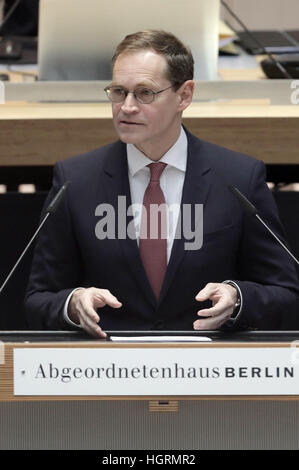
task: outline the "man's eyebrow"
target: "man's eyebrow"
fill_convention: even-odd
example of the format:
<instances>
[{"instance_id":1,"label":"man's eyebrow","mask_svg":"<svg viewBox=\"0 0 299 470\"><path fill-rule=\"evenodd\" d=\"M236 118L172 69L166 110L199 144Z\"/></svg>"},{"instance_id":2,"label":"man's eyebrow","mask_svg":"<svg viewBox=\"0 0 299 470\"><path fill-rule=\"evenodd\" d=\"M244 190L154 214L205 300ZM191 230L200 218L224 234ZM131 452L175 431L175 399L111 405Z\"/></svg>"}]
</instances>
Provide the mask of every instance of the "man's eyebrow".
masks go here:
<instances>
[{"instance_id":1,"label":"man's eyebrow","mask_svg":"<svg viewBox=\"0 0 299 470\"><path fill-rule=\"evenodd\" d=\"M138 88L142 88L153 89L157 87L153 84L150 84L146 82L141 82L137 84L136 84L134 88L134 90ZM118 82L114 83L112 81L112 85L110 86L113 86L126 89L127 91L128 89L128 88L124 86L117 83Z\"/></svg>"},{"instance_id":2,"label":"man's eyebrow","mask_svg":"<svg viewBox=\"0 0 299 470\"><path fill-rule=\"evenodd\" d=\"M137 84L135 88L150 88L150 89L154 87L154 85L152 84L150 84L146 82L141 82Z\"/></svg>"},{"instance_id":3,"label":"man's eyebrow","mask_svg":"<svg viewBox=\"0 0 299 470\"><path fill-rule=\"evenodd\" d=\"M112 82L110 86L113 87L111 86L116 87L127 89L127 88L123 86L116 83L114 83Z\"/></svg>"}]
</instances>

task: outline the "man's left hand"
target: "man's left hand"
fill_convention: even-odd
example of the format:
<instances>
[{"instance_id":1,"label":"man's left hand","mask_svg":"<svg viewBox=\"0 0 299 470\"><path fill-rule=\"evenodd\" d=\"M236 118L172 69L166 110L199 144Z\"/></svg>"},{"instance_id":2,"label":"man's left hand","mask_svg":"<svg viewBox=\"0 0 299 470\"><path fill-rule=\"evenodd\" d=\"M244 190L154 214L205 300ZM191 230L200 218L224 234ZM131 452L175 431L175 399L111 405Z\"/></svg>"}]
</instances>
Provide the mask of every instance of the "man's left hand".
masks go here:
<instances>
[{"instance_id":1,"label":"man's left hand","mask_svg":"<svg viewBox=\"0 0 299 470\"><path fill-rule=\"evenodd\" d=\"M194 329L199 330L212 330L217 329L231 317L237 300L237 289L230 284L220 283L209 283L196 295L195 299L200 302L210 299L213 305L211 308L203 309L198 311L197 314L203 317L208 317L202 319L196 320L193 324Z\"/></svg>"}]
</instances>

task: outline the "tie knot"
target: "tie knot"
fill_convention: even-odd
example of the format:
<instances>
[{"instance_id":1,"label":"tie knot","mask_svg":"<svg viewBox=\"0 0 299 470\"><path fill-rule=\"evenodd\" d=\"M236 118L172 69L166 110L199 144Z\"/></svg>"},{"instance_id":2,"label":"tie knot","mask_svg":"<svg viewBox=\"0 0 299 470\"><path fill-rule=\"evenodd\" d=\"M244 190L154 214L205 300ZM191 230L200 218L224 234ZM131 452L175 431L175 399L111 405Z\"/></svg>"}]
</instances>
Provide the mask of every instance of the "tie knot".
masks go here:
<instances>
[{"instance_id":1,"label":"tie knot","mask_svg":"<svg viewBox=\"0 0 299 470\"><path fill-rule=\"evenodd\" d=\"M151 169L150 170L151 174L150 179L151 182L159 182L160 178L161 175L167 164L162 162L158 162L156 163L152 163L147 166Z\"/></svg>"}]
</instances>

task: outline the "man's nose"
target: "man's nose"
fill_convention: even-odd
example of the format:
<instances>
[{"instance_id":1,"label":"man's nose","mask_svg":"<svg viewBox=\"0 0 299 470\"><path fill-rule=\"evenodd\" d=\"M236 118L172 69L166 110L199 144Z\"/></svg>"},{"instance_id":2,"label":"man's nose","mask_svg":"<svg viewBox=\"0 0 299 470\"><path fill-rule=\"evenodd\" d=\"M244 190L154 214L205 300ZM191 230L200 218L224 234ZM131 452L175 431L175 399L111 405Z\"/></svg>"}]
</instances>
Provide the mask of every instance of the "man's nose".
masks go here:
<instances>
[{"instance_id":1,"label":"man's nose","mask_svg":"<svg viewBox=\"0 0 299 470\"><path fill-rule=\"evenodd\" d=\"M130 112L135 111L139 109L138 102L138 101L132 92L129 92L126 97L122 105L122 110L128 112Z\"/></svg>"}]
</instances>

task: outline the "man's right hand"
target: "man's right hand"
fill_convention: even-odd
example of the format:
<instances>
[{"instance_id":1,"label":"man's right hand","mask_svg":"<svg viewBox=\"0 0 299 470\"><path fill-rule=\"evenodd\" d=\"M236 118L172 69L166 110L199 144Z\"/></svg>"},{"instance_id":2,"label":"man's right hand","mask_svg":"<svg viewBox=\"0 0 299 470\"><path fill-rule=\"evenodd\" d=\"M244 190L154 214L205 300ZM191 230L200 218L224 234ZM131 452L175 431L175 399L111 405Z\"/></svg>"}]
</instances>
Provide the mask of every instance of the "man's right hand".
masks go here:
<instances>
[{"instance_id":1,"label":"man's right hand","mask_svg":"<svg viewBox=\"0 0 299 470\"><path fill-rule=\"evenodd\" d=\"M77 289L73 294L69 302L68 309L68 315L71 321L82 326L81 327L91 335L95 337L106 338L106 333L102 330L98 324L100 318L96 310L107 305L113 308L120 308L122 305L117 299L109 290L91 287L86 289L82 288Z\"/></svg>"}]
</instances>

